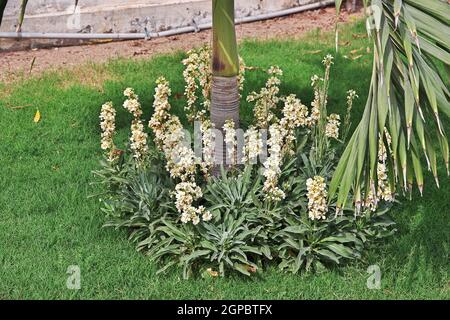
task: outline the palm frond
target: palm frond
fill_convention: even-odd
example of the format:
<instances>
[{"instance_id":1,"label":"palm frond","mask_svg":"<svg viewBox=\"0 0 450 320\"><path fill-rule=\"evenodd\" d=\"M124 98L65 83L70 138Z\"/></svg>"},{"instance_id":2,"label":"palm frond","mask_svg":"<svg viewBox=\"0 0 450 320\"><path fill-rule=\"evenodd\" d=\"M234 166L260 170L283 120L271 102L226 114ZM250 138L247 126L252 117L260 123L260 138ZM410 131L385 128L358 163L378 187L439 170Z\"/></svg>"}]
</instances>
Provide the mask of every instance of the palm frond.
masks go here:
<instances>
[{"instance_id":1,"label":"palm frond","mask_svg":"<svg viewBox=\"0 0 450 320\"><path fill-rule=\"evenodd\" d=\"M1 27L2 20L6 6L8 2L8 0L0 0L0 25Z\"/></svg>"},{"instance_id":2,"label":"palm frond","mask_svg":"<svg viewBox=\"0 0 450 320\"><path fill-rule=\"evenodd\" d=\"M17 24L16 32L21 32L21 28L23 23L27 5L28 4L28 0L22 0L21 3L19 15L18 20L18 26ZM4 12L4 11L8 2L8 0L0 0L0 27L1 25ZM75 4L74 9L75 7L75 10L78 5L79 0L75 0Z\"/></svg>"},{"instance_id":3,"label":"palm frond","mask_svg":"<svg viewBox=\"0 0 450 320\"><path fill-rule=\"evenodd\" d=\"M19 15L17 29L16 27L16 32L21 32L22 25L24 20L25 13L27 4L28 4L28 0L22 0L21 3Z\"/></svg>"},{"instance_id":4,"label":"palm frond","mask_svg":"<svg viewBox=\"0 0 450 320\"><path fill-rule=\"evenodd\" d=\"M362 119L349 142L332 179L329 193L330 199L337 195L337 206L342 208L348 200L351 191L358 197L362 195L366 197L377 190L378 142L380 138L384 141L391 137L391 149L389 153L390 182L392 192L398 186L405 191L411 191L414 177L421 192L423 187L423 178L422 167L425 162L438 183L437 168L437 149L440 148L448 173L449 153L448 142L441 119L442 113L450 117L449 89L447 89L448 79L444 80L442 73L448 74L450 59L450 41L449 34L450 4L440 0L364 0L364 4L375 17L373 28L368 25L368 33L374 44L374 55L372 79L365 110ZM338 13L341 1L336 1Z\"/></svg>"}]
</instances>

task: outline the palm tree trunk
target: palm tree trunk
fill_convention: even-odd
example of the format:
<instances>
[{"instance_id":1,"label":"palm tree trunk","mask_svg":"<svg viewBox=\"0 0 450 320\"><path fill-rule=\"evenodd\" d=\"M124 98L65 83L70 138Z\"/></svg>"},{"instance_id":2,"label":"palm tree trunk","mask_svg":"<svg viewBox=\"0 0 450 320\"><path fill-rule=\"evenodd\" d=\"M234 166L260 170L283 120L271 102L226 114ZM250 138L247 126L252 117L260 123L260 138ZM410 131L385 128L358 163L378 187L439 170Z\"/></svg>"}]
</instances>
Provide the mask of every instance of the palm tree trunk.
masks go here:
<instances>
[{"instance_id":1,"label":"palm tree trunk","mask_svg":"<svg viewBox=\"0 0 450 320\"><path fill-rule=\"evenodd\" d=\"M347 12L351 13L356 11L356 8L357 0L347 0L346 3L346 8Z\"/></svg>"},{"instance_id":2,"label":"palm tree trunk","mask_svg":"<svg viewBox=\"0 0 450 320\"><path fill-rule=\"evenodd\" d=\"M213 0L213 47L212 68L213 73L211 99L211 120L215 127L223 132L222 128L226 120L233 120L235 124L235 128L239 128L239 107L240 101L237 76L239 72L239 63L234 18L234 0ZM226 149L224 145L223 138L219 143L216 142L215 155L215 163L214 174L217 175L220 171L220 165L223 164L226 168Z\"/></svg>"}]
</instances>

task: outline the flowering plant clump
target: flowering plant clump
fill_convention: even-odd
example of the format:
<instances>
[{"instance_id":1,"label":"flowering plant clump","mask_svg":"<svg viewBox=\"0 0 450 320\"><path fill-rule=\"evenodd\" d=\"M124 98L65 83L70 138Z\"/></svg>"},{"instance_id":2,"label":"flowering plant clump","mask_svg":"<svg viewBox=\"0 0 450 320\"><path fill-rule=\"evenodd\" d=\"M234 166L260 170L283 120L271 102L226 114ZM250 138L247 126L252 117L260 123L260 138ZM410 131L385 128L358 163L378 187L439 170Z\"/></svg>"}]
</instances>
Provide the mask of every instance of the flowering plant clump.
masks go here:
<instances>
[{"instance_id":1,"label":"flowering plant clump","mask_svg":"<svg viewBox=\"0 0 450 320\"><path fill-rule=\"evenodd\" d=\"M132 88L125 89L123 107L133 116L127 149L119 153L115 146L116 112L111 102L105 103L100 111L101 146L107 161L102 162L103 168L95 173L106 190L101 196L102 208L109 218L108 227L128 228L137 247L162 266L160 273L171 267L182 267L185 279L195 274L208 277L223 276L229 272L237 272L248 276L258 272L269 263L277 263L280 269L294 272L318 270L360 258L368 244L390 235L395 231L386 213L395 196L395 191L390 182L389 162L392 138L385 132L380 136L376 181L368 181L366 194L358 194L353 207L349 206L332 215L337 199L328 195L329 185L351 124L350 112L357 95L353 90L347 92L347 110L341 131L341 114L328 112L328 88L333 57L329 55L323 60L325 71L322 77L316 75L311 78L314 98L309 109L295 94L281 95L280 89L283 72L280 67L274 66L265 71L268 80L260 91L248 94L242 107L249 108L254 116L246 128L237 128L234 121L228 119L218 131L209 118L211 87L211 50L207 46L188 52L188 57L184 60L185 108L188 125L172 113L170 84L163 76L157 79L153 97L153 108L147 131L142 118L147 111L142 109L138 96ZM222 143L228 161L220 166L216 162L216 149ZM241 63L239 85L243 94L245 70L260 70L255 68L247 68Z\"/></svg>"}]
</instances>

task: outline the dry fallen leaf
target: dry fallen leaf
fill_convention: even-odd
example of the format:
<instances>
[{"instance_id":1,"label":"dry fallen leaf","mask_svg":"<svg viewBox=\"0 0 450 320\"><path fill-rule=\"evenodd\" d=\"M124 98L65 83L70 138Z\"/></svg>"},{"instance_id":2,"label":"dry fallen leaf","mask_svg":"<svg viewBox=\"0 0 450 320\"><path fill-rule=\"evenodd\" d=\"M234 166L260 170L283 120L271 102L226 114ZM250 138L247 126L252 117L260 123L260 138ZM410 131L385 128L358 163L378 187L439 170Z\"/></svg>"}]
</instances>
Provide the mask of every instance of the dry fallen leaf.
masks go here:
<instances>
[{"instance_id":1,"label":"dry fallen leaf","mask_svg":"<svg viewBox=\"0 0 450 320\"><path fill-rule=\"evenodd\" d=\"M353 59L351 60L356 60L362 57L364 55L359 55L351 58Z\"/></svg>"},{"instance_id":2,"label":"dry fallen leaf","mask_svg":"<svg viewBox=\"0 0 450 320\"><path fill-rule=\"evenodd\" d=\"M36 123L38 123L41 119L41 114L39 110L37 110L34 117L33 121Z\"/></svg>"},{"instance_id":3,"label":"dry fallen leaf","mask_svg":"<svg viewBox=\"0 0 450 320\"><path fill-rule=\"evenodd\" d=\"M307 54L318 54L322 52L322 50L316 50L312 51L306 51Z\"/></svg>"},{"instance_id":4,"label":"dry fallen leaf","mask_svg":"<svg viewBox=\"0 0 450 320\"><path fill-rule=\"evenodd\" d=\"M355 54L365 49L362 47L361 48L352 50L353 51L350 51L351 54Z\"/></svg>"},{"instance_id":5,"label":"dry fallen leaf","mask_svg":"<svg viewBox=\"0 0 450 320\"><path fill-rule=\"evenodd\" d=\"M352 37L355 39L360 39L369 37L367 35L367 34L352 34Z\"/></svg>"},{"instance_id":6,"label":"dry fallen leaf","mask_svg":"<svg viewBox=\"0 0 450 320\"><path fill-rule=\"evenodd\" d=\"M218 275L219 275L217 271L213 271L211 268L209 268L206 270L208 274L212 277L218 277Z\"/></svg>"},{"instance_id":7,"label":"dry fallen leaf","mask_svg":"<svg viewBox=\"0 0 450 320\"><path fill-rule=\"evenodd\" d=\"M252 273L256 273L257 270L256 267L248 265L247 266L247 271Z\"/></svg>"}]
</instances>

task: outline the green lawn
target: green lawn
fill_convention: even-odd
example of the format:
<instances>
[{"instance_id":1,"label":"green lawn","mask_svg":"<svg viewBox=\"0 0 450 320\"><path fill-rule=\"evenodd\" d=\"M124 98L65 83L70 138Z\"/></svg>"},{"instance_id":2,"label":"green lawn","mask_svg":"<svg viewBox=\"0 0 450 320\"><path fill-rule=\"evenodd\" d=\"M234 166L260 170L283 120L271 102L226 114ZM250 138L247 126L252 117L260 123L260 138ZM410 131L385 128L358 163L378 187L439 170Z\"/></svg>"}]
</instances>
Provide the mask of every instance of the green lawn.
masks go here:
<instances>
[{"instance_id":1,"label":"green lawn","mask_svg":"<svg viewBox=\"0 0 450 320\"><path fill-rule=\"evenodd\" d=\"M96 200L87 196L97 191L89 184L93 179L91 171L97 169L100 156L98 115L103 102L111 99L118 108L123 102L122 90L131 85L141 97L146 119L150 117L155 78L163 74L171 81L173 93L183 93L182 61L183 52L137 62L126 60L112 61L104 65L89 65L75 71L54 72L12 85L0 84L0 299L283 299L415 299L450 298L449 262L450 242L450 181L441 165L441 189L436 187L431 176L427 176L424 198L414 192L412 202L401 199L403 203L395 206L392 215L400 230L395 237L367 257L365 261L318 275L308 274L297 276L281 273L275 269L265 271L260 278L246 279L236 276L223 279L201 279L183 280L179 269L162 276L155 276L156 267L127 240L126 233L102 228L105 219ZM264 67L279 65L285 72L282 91L297 93L306 104L311 101L310 75L322 72L321 58L327 53L334 53L334 35L316 32L302 40L262 42L248 41L241 44L241 53L248 65ZM347 29L342 35L343 45L332 72L329 111L344 114L346 91L352 87L360 94L353 117L358 118L363 108L370 79L371 55L365 51L369 41L355 35L365 33L361 24ZM382 274L381 290L369 290L366 286L368 265L379 264ZM81 291L66 289L67 269L69 265L79 265L81 269ZM119 140L126 141L130 117L121 106L118 113ZM264 84L264 75L257 70L248 74L246 92L257 89ZM184 98L173 99L178 115L182 114ZM37 107L43 115L40 123L33 123L33 117ZM248 104L243 103L244 124L251 114ZM356 60L343 58L360 55L364 55ZM351 54L350 50L361 49L358 53ZM448 118L444 125L450 129Z\"/></svg>"}]
</instances>

